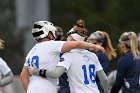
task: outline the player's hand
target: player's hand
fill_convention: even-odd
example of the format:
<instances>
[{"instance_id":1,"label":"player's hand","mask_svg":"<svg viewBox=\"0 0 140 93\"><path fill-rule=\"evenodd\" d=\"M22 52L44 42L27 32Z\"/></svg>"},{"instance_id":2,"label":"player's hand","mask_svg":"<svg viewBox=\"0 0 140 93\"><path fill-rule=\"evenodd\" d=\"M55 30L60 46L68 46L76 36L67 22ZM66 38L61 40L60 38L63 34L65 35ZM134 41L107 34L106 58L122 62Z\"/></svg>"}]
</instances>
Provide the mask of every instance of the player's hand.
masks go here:
<instances>
[{"instance_id":1,"label":"player's hand","mask_svg":"<svg viewBox=\"0 0 140 93\"><path fill-rule=\"evenodd\" d=\"M30 74L33 75L39 75L39 71L41 71L37 68L31 67L28 68Z\"/></svg>"},{"instance_id":2,"label":"player's hand","mask_svg":"<svg viewBox=\"0 0 140 93\"><path fill-rule=\"evenodd\" d=\"M102 46L98 45L96 45L97 47L96 51L97 51L101 50L104 54L105 50Z\"/></svg>"},{"instance_id":3,"label":"player's hand","mask_svg":"<svg viewBox=\"0 0 140 93\"><path fill-rule=\"evenodd\" d=\"M100 50L100 52L101 50L104 54L105 50L102 46L98 45L95 45L95 48L90 48L89 50L93 52L96 52Z\"/></svg>"}]
</instances>

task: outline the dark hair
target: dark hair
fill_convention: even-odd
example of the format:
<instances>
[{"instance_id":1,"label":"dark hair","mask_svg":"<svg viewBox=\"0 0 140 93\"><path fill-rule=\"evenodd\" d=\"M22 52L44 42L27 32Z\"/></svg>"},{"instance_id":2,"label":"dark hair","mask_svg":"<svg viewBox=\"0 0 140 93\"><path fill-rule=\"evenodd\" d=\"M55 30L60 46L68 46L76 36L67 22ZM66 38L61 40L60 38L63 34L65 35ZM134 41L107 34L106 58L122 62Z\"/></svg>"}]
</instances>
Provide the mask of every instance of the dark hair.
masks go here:
<instances>
[{"instance_id":1,"label":"dark hair","mask_svg":"<svg viewBox=\"0 0 140 93\"><path fill-rule=\"evenodd\" d=\"M73 30L75 31L67 33L70 34L71 33L72 34L76 33L84 37L87 37L87 35L86 35L88 30L85 28L85 22L81 19L79 19L76 24L75 26L74 24Z\"/></svg>"},{"instance_id":2,"label":"dark hair","mask_svg":"<svg viewBox=\"0 0 140 93\"><path fill-rule=\"evenodd\" d=\"M56 31L56 39L54 39L58 41L59 40L63 40L64 39L64 35L63 31L61 27L55 26L57 30Z\"/></svg>"}]
</instances>

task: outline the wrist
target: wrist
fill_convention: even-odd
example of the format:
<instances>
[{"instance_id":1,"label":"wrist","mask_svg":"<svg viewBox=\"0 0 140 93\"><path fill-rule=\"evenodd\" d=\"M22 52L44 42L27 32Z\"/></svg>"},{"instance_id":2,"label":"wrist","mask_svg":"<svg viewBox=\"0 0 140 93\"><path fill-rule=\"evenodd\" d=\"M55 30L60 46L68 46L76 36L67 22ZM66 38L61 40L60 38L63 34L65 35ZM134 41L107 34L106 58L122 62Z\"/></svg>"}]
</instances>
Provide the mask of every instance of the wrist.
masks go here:
<instances>
[{"instance_id":1,"label":"wrist","mask_svg":"<svg viewBox=\"0 0 140 93\"><path fill-rule=\"evenodd\" d=\"M48 70L42 69L39 70L39 75L42 77L46 77L46 71Z\"/></svg>"}]
</instances>

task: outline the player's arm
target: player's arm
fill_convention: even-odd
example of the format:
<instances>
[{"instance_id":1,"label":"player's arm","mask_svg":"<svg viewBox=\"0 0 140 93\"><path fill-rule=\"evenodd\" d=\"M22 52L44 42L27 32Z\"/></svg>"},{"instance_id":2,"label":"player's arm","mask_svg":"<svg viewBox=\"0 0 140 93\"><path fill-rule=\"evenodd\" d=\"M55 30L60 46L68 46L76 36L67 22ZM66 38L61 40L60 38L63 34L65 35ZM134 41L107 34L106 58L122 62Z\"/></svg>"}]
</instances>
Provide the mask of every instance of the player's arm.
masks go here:
<instances>
[{"instance_id":1,"label":"player's arm","mask_svg":"<svg viewBox=\"0 0 140 93\"><path fill-rule=\"evenodd\" d=\"M67 41L67 43L66 41L62 47L61 52L65 52L70 50L73 49L78 48L87 49L91 48L96 51L100 50L104 52L104 48L98 45L93 44L82 41Z\"/></svg>"},{"instance_id":2,"label":"player's arm","mask_svg":"<svg viewBox=\"0 0 140 93\"><path fill-rule=\"evenodd\" d=\"M63 66L57 66L55 69L51 70L42 69L34 68L29 68L29 72L34 75L38 75L42 77L46 77L53 78L55 79L60 77L66 70Z\"/></svg>"},{"instance_id":3,"label":"player's arm","mask_svg":"<svg viewBox=\"0 0 140 93\"><path fill-rule=\"evenodd\" d=\"M23 86L25 90L26 92L28 87L29 81L29 74L28 67L26 66L24 66L20 75L20 78Z\"/></svg>"},{"instance_id":4,"label":"player's arm","mask_svg":"<svg viewBox=\"0 0 140 93\"><path fill-rule=\"evenodd\" d=\"M39 75L43 77L48 77L56 79L57 78L61 76L64 72L68 70L71 65L71 61L70 60L72 59L68 58L70 55L69 53L64 53L61 57L59 63L58 61L57 67L51 70L47 69L46 71L46 69L42 69L34 68L33 67L29 68L29 70L30 74L37 75Z\"/></svg>"},{"instance_id":5,"label":"player's arm","mask_svg":"<svg viewBox=\"0 0 140 93\"><path fill-rule=\"evenodd\" d=\"M13 73L11 71L9 72L5 75L3 77L0 81L0 87L2 87L11 83L12 83L13 79Z\"/></svg>"},{"instance_id":6,"label":"player's arm","mask_svg":"<svg viewBox=\"0 0 140 93\"><path fill-rule=\"evenodd\" d=\"M111 88L110 87L108 79L106 75L103 70L99 70L101 71L97 71L97 75L99 78L104 89L104 92L106 93L110 93Z\"/></svg>"}]
</instances>

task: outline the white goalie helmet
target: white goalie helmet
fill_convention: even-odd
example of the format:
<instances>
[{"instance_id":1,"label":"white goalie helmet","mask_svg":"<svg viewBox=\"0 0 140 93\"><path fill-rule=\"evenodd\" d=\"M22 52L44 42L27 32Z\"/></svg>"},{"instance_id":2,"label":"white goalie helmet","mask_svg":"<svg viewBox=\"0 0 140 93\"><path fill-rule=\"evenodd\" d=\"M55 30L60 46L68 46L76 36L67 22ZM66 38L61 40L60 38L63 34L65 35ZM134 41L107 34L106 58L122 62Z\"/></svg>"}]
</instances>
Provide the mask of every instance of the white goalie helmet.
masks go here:
<instances>
[{"instance_id":1,"label":"white goalie helmet","mask_svg":"<svg viewBox=\"0 0 140 93\"><path fill-rule=\"evenodd\" d=\"M50 22L48 21L39 21L35 22L33 27L32 32L33 37L37 40L47 37L49 32L52 32L53 36L56 38L55 34L56 30L55 26Z\"/></svg>"}]
</instances>

